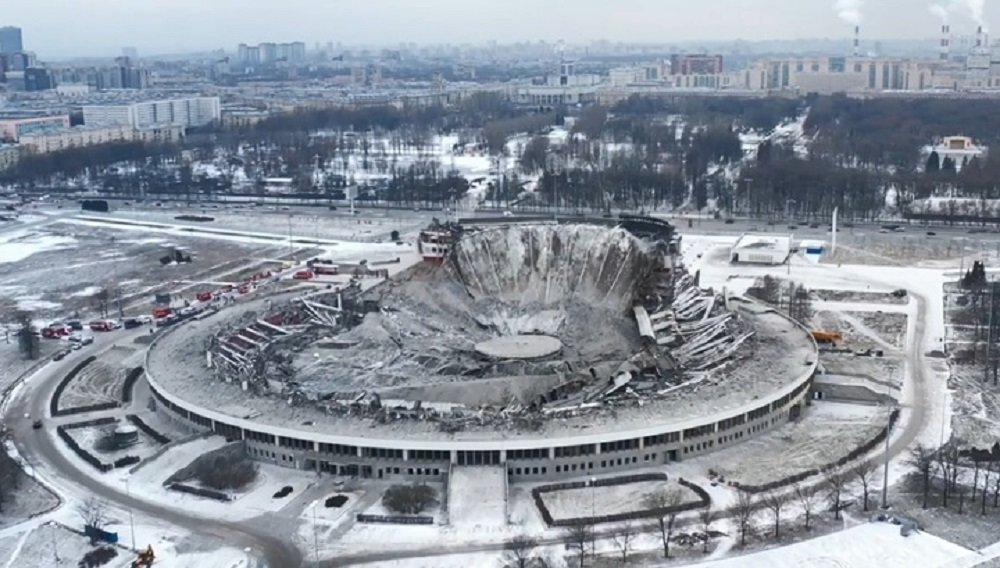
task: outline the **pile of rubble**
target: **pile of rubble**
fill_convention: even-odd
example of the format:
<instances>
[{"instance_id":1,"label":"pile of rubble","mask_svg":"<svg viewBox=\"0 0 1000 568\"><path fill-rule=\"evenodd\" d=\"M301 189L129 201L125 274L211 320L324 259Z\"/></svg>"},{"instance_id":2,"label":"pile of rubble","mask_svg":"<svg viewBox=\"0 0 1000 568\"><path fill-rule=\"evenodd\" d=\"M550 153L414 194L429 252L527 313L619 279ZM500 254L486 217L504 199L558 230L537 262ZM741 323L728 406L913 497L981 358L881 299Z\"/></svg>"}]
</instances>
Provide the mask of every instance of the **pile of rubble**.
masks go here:
<instances>
[{"instance_id":1,"label":"pile of rubble","mask_svg":"<svg viewBox=\"0 0 1000 568\"><path fill-rule=\"evenodd\" d=\"M358 288L302 296L268 308L266 314L250 314L237 326L216 334L208 347L208 362L218 380L237 383L254 394L280 396L292 404L313 404L332 414L365 418L380 423L402 420L431 421L448 433L479 425L499 430L536 430L549 418L607 412L668 396L715 374L753 349L741 349L755 333L728 305L725 297L697 287L697 279L673 264L673 257L662 247L648 247L623 231L571 226L482 232L456 249L468 261L436 269L420 266L362 295ZM561 353L541 360L487 360L473 350L476 341L498 336L542 333L555 336L565 344ZM621 312L634 314L634 323Z\"/></svg>"}]
</instances>

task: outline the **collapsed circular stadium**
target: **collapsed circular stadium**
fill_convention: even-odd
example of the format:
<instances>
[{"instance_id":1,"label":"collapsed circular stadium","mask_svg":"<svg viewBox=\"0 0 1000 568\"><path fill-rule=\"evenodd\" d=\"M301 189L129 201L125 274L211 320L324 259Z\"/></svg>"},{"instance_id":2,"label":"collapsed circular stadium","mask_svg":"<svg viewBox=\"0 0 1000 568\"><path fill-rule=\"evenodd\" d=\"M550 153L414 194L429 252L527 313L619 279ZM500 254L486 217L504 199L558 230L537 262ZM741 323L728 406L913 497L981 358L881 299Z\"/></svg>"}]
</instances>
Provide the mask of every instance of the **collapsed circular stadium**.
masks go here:
<instances>
[{"instance_id":1,"label":"collapsed circular stadium","mask_svg":"<svg viewBox=\"0 0 1000 568\"><path fill-rule=\"evenodd\" d=\"M652 218L624 217L437 227L434 250L444 262L420 262L373 286L357 278L341 289L294 288L232 306L207 319L188 322L157 337L147 352L146 374L160 411L186 430L215 432L245 442L250 456L286 466L364 477L441 475L451 465L505 465L511 479L538 479L613 471L665 463L733 444L799 417L817 365L816 345L806 330L780 313L723 292L699 288L697 275L688 274L679 262L679 239L669 224Z\"/></svg>"}]
</instances>

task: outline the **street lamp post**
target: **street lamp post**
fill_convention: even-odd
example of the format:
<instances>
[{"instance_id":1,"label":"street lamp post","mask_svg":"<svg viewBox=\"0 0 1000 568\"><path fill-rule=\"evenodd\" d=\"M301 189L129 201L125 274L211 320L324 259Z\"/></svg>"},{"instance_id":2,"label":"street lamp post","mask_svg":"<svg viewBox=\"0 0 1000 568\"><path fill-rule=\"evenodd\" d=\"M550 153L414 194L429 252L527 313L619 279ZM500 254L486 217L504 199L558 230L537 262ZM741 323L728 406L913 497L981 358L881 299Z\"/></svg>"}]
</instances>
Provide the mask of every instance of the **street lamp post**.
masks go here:
<instances>
[{"instance_id":1,"label":"street lamp post","mask_svg":"<svg viewBox=\"0 0 1000 568\"><path fill-rule=\"evenodd\" d=\"M135 529L133 512L131 502L131 497L129 485L129 478L127 475L124 479L127 497L129 501L128 506L131 540L131 547L133 551L136 551Z\"/></svg>"},{"instance_id":2,"label":"street lamp post","mask_svg":"<svg viewBox=\"0 0 1000 568\"><path fill-rule=\"evenodd\" d=\"M53 521L49 521L46 525L52 528L51 537L52 545L52 549L55 563L60 563L61 560L58 554L57 546L57 542L56 538L55 531L58 530L58 525Z\"/></svg>"},{"instance_id":3,"label":"street lamp post","mask_svg":"<svg viewBox=\"0 0 1000 568\"><path fill-rule=\"evenodd\" d=\"M592 498L591 525L592 554L596 559L596 533L595 529L596 519L596 477L591 477L590 482Z\"/></svg>"},{"instance_id":4,"label":"street lamp post","mask_svg":"<svg viewBox=\"0 0 1000 568\"><path fill-rule=\"evenodd\" d=\"M318 505L318 500L313 505L313 522L314 544L314 551L316 566L319 566L318 536L318 529L316 517L316 509Z\"/></svg>"},{"instance_id":5,"label":"street lamp post","mask_svg":"<svg viewBox=\"0 0 1000 568\"><path fill-rule=\"evenodd\" d=\"M890 450L890 440L892 424L892 409L890 411L886 428L885 443L885 450L883 472L882 497L882 510L888 509L887 496Z\"/></svg>"}]
</instances>

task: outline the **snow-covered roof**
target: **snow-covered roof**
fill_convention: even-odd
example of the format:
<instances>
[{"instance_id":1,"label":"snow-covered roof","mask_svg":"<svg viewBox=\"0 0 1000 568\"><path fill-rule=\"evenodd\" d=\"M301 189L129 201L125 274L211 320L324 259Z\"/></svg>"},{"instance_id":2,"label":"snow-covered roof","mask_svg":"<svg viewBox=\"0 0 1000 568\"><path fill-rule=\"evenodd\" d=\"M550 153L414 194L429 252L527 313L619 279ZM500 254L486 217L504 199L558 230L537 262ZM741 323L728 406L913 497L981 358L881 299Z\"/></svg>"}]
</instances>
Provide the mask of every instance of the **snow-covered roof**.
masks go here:
<instances>
[{"instance_id":1,"label":"snow-covered roof","mask_svg":"<svg viewBox=\"0 0 1000 568\"><path fill-rule=\"evenodd\" d=\"M733 245L733 251L748 250L748 249L759 250L764 250L787 254L790 250L791 246L791 235L765 235L748 233L741 236L737 242Z\"/></svg>"}]
</instances>

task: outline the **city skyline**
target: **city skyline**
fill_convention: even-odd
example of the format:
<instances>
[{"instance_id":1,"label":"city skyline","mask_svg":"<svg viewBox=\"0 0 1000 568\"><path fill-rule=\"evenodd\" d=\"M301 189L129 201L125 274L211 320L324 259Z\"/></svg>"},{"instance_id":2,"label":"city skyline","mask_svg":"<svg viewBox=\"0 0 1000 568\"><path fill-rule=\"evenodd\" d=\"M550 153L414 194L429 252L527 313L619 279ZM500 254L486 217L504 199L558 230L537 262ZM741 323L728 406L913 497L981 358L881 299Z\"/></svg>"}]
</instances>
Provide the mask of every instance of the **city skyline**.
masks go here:
<instances>
[{"instance_id":1,"label":"city skyline","mask_svg":"<svg viewBox=\"0 0 1000 568\"><path fill-rule=\"evenodd\" d=\"M1000 11L985 9L983 0L956 0L937 6L922 0L883 0L877 3L854 0L800 2L795 0L719 0L698 4L674 1L624 0L611 6L602 0L552 1L538 5L527 0L512 0L498 10L483 0L430 0L418 7L399 0L344 1L331 6L300 0L278 3L262 0L218 0L207 5L195 0L137 3L120 0L95 0L83 11L71 0L7 0L1 24L22 27L25 47L45 57L116 56L126 44L148 55L224 49L231 52L240 43L304 41L309 45L331 41L351 45L409 42L425 44L541 41L578 43L599 40L657 43L734 40L849 38L856 22L860 22L862 39L932 39L945 18L955 34L972 33L980 22L987 30L1000 29ZM530 21L523 21L526 13L534 14Z\"/></svg>"}]
</instances>

